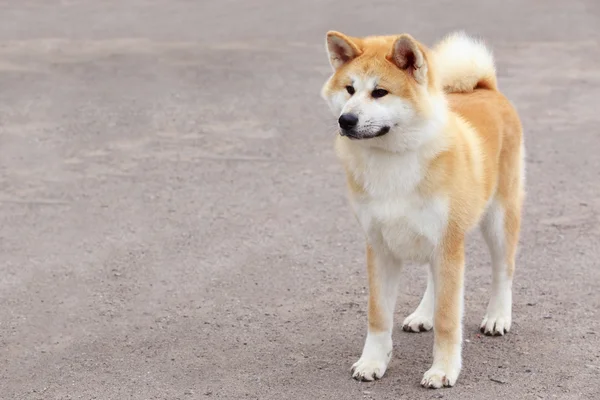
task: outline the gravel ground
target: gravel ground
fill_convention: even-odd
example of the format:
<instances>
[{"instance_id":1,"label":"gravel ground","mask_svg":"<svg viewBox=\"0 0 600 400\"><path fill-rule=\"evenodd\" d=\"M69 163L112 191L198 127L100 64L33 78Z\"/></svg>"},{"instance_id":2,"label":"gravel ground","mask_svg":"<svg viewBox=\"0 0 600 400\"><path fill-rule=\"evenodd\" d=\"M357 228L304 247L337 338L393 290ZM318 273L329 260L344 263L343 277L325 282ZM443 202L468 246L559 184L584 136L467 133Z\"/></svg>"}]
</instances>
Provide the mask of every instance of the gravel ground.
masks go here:
<instances>
[{"instance_id":1,"label":"gravel ground","mask_svg":"<svg viewBox=\"0 0 600 400\"><path fill-rule=\"evenodd\" d=\"M593 399L600 390L600 184L600 4L597 0L474 2L462 0L433 2L379 1L190 1L144 0L70 1L0 1L0 399L313 399ZM488 299L491 266L482 239L475 233L468 245L464 367L456 388L435 391L420 388L420 378L431 362L432 335L394 331L395 353L385 378L375 383L352 381L349 368L360 354L366 330L366 278L362 235L346 201L344 175L332 149L335 123L318 93L330 70L324 50L324 33L331 28L355 35L408 32L429 45L449 31L460 28L483 36L496 51L500 86L521 112L527 142L528 194L514 290L514 326L508 337L480 337L477 329ZM425 269L406 267L397 313L398 325L416 307L425 285Z\"/></svg>"}]
</instances>

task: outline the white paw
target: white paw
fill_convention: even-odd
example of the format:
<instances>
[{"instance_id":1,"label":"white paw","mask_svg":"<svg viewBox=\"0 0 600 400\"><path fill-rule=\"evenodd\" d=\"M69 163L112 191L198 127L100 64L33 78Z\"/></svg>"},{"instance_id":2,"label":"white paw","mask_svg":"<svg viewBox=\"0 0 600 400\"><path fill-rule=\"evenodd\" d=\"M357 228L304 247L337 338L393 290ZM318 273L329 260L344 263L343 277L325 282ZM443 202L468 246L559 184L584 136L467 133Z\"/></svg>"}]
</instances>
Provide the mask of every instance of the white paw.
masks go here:
<instances>
[{"instance_id":1,"label":"white paw","mask_svg":"<svg viewBox=\"0 0 600 400\"><path fill-rule=\"evenodd\" d=\"M500 279L492 289L492 294L484 317L480 327L481 332L486 335L495 336L501 336L510 331L511 326L512 304L512 291L510 281L506 279Z\"/></svg>"},{"instance_id":2,"label":"white paw","mask_svg":"<svg viewBox=\"0 0 600 400\"><path fill-rule=\"evenodd\" d=\"M444 387L452 387L455 383L457 379L459 374L459 370L454 368L440 368L433 365L424 375L420 385L424 387L436 389Z\"/></svg>"},{"instance_id":3,"label":"white paw","mask_svg":"<svg viewBox=\"0 0 600 400\"><path fill-rule=\"evenodd\" d=\"M362 356L352 367L352 377L357 380L364 381L371 381L379 379L383 376L385 372L387 367L387 363L382 360L368 359L364 359Z\"/></svg>"},{"instance_id":4,"label":"white paw","mask_svg":"<svg viewBox=\"0 0 600 400\"><path fill-rule=\"evenodd\" d=\"M498 313L492 313L488 314L484 317L480 327L480 331L486 335L491 336L502 336L510 331L511 323L511 318L510 314Z\"/></svg>"},{"instance_id":5,"label":"white paw","mask_svg":"<svg viewBox=\"0 0 600 400\"><path fill-rule=\"evenodd\" d=\"M500 295L492 296L486 312L486 314L480 326L480 331L486 335L493 336L502 336L510 330L511 324L511 315L512 307L511 294L509 291L505 291Z\"/></svg>"},{"instance_id":6,"label":"white paw","mask_svg":"<svg viewBox=\"0 0 600 400\"><path fill-rule=\"evenodd\" d=\"M391 332L373 333L369 332L367 336L361 357L352 367L352 375L354 379L365 381L372 381L381 378L384 374L386 370L392 354L392 345Z\"/></svg>"},{"instance_id":7,"label":"white paw","mask_svg":"<svg viewBox=\"0 0 600 400\"><path fill-rule=\"evenodd\" d=\"M402 329L407 332L425 332L431 330L433 327L433 319L432 315L428 315L421 313L417 310L406 318L403 323Z\"/></svg>"}]
</instances>

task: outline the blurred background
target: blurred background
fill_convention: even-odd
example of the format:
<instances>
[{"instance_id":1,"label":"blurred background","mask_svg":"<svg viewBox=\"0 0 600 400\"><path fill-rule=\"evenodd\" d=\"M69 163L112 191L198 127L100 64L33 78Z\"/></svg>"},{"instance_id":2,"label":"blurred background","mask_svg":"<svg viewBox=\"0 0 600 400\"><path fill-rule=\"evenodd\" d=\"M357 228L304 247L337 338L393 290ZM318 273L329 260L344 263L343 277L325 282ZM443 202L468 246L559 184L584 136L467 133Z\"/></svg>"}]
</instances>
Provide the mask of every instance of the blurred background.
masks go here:
<instances>
[{"instance_id":1,"label":"blurred background","mask_svg":"<svg viewBox=\"0 0 600 400\"><path fill-rule=\"evenodd\" d=\"M52 1L0 1L0 399L478 399L496 397L526 399L592 399L600 388L600 247L600 4L597 0L480 2L463 0L428 2L388 1L156 0ZM331 28L354 36L408 32L429 46L455 28L483 37L495 51L500 87L519 110L526 133L528 192L514 290L514 326L508 337L480 337L478 327L487 302L491 268L484 243L476 232L468 247L465 327L464 368L456 388L437 392L420 389L420 378L431 362L432 335L394 331L395 353L385 377L377 383L358 383L351 379L349 369L360 354L366 329L366 280L362 234L346 202L344 175L332 149L336 123L318 93L331 71L324 48L324 35ZM425 284L424 268L407 267L396 314L397 324L417 306Z\"/></svg>"}]
</instances>

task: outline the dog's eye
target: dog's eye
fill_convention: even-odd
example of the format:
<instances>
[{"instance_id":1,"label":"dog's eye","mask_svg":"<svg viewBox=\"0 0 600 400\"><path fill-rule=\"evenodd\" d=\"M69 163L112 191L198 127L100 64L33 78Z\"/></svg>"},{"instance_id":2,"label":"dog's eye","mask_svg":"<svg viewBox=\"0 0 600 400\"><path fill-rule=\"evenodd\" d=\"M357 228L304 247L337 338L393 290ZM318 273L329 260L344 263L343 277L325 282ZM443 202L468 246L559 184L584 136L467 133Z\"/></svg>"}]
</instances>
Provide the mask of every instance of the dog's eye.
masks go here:
<instances>
[{"instance_id":1,"label":"dog's eye","mask_svg":"<svg viewBox=\"0 0 600 400\"><path fill-rule=\"evenodd\" d=\"M349 94L352 95L356 92L355 91L354 87L349 85L350 86L346 86L346 89Z\"/></svg>"},{"instance_id":2,"label":"dog's eye","mask_svg":"<svg viewBox=\"0 0 600 400\"><path fill-rule=\"evenodd\" d=\"M381 89L375 89L371 94L373 98L380 98L385 96L389 93L387 90Z\"/></svg>"}]
</instances>

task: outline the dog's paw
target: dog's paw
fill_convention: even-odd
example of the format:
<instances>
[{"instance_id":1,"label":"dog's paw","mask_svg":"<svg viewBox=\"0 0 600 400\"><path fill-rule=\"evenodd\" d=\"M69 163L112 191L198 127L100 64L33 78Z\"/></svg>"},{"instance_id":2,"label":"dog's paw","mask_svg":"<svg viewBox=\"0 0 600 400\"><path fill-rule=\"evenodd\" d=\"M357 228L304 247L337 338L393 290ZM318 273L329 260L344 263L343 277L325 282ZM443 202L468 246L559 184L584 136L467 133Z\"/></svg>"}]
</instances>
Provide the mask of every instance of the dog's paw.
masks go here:
<instances>
[{"instance_id":1,"label":"dog's paw","mask_svg":"<svg viewBox=\"0 0 600 400\"><path fill-rule=\"evenodd\" d=\"M458 377L459 371L451 368L446 369L433 366L424 374L421 384L422 387L436 389L444 387L451 387L455 384Z\"/></svg>"},{"instance_id":2,"label":"dog's paw","mask_svg":"<svg viewBox=\"0 0 600 400\"><path fill-rule=\"evenodd\" d=\"M403 331L410 332L425 332L431 330L433 327L433 319L431 315L426 315L418 312L417 310L406 318L403 323L402 327Z\"/></svg>"},{"instance_id":3,"label":"dog's paw","mask_svg":"<svg viewBox=\"0 0 600 400\"><path fill-rule=\"evenodd\" d=\"M511 326L512 304L512 292L510 287L506 284L505 285L495 289L492 294L484 317L480 326L480 331L486 335L491 336L502 336L510 331Z\"/></svg>"},{"instance_id":4,"label":"dog's paw","mask_svg":"<svg viewBox=\"0 0 600 400\"><path fill-rule=\"evenodd\" d=\"M480 326L480 331L486 335L491 336L502 336L510 331L511 325L511 318L510 314L506 315L505 313L488 313L484 318Z\"/></svg>"},{"instance_id":5,"label":"dog's paw","mask_svg":"<svg viewBox=\"0 0 600 400\"><path fill-rule=\"evenodd\" d=\"M371 359L366 359L362 357L352 366L352 377L357 380L362 381L371 381L379 379L383 376L385 372L387 367L387 363L383 361L379 360Z\"/></svg>"}]
</instances>

